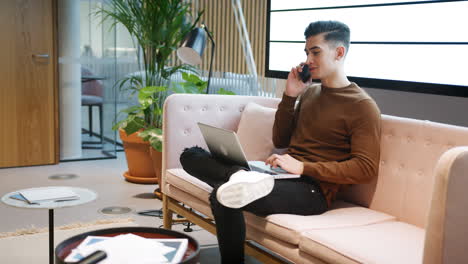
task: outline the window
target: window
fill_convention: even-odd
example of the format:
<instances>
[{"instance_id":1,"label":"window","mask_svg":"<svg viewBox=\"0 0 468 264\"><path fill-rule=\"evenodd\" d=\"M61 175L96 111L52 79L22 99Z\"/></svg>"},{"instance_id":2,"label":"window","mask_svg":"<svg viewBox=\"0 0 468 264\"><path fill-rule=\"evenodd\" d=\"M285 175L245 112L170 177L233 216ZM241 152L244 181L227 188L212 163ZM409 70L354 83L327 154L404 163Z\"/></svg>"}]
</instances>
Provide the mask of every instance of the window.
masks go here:
<instances>
[{"instance_id":1,"label":"window","mask_svg":"<svg viewBox=\"0 0 468 264\"><path fill-rule=\"evenodd\" d=\"M364 87L378 88L468 97L468 15L468 1L395 1L357 0L268 0L266 77L286 78L290 68L305 60L304 47L304 30L309 23L318 20L337 20L345 23L351 28L351 44L345 66L349 78Z\"/></svg>"}]
</instances>

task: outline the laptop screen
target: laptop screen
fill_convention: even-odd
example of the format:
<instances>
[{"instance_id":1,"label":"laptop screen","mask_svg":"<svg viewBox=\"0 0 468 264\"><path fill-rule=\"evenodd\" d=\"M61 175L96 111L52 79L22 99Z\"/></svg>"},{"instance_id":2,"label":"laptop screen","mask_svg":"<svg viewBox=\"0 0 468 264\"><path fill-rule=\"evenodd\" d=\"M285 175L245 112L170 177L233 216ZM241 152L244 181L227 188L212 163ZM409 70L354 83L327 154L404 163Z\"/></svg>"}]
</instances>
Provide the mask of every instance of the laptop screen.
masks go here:
<instances>
[{"instance_id":1,"label":"laptop screen","mask_svg":"<svg viewBox=\"0 0 468 264\"><path fill-rule=\"evenodd\" d=\"M205 124L199 122L198 125L204 138L208 148L212 155L237 165L245 167L250 168L244 152L241 145L235 132Z\"/></svg>"}]
</instances>

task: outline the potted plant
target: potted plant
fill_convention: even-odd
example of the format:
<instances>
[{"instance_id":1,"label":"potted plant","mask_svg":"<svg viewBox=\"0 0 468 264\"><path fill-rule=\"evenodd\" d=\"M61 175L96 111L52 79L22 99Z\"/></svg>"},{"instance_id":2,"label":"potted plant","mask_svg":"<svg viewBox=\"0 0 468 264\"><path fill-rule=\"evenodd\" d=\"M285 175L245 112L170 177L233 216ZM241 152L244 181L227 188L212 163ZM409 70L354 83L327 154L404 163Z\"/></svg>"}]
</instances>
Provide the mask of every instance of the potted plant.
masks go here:
<instances>
[{"instance_id":1,"label":"potted plant","mask_svg":"<svg viewBox=\"0 0 468 264\"><path fill-rule=\"evenodd\" d=\"M175 84L172 88L173 91L177 93L192 93L194 94L205 93L207 88L207 81L204 81L197 75L185 72L182 72L182 78L185 82L180 82ZM235 93L231 91L225 90L224 88L220 88L217 92L218 94L231 95L235 95Z\"/></svg>"},{"instance_id":2,"label":"potted plant","mask_svg":"<svg viewBox=\"0 0 468 264\"><path fill-rule=\"evenodd\" d=\"M104 5L96 13L102 15L102 21L112 20L112 27L120 24L128 30L142 54L141 73L124 78L118 84L119 88L126 87L132 91L132 95L138 95L138 104L122 111L125 115L123 119L116 124L112 129L119 129L119 133L124 145L129 171L123 174L128 181L138 183L158 183L159 174L161 170L162 132L162 115L164 100L169 95L168 82L171 75L182 69L191 69L186 65L170 67L168 65L172 52L176 50L183 39L196 25L202 13L198 12L194 20L191 14L190 3L183 0L111 0L108 5ZM155 151L154 163L149 155L150 147Z\"/></svg>"}]
</instances>

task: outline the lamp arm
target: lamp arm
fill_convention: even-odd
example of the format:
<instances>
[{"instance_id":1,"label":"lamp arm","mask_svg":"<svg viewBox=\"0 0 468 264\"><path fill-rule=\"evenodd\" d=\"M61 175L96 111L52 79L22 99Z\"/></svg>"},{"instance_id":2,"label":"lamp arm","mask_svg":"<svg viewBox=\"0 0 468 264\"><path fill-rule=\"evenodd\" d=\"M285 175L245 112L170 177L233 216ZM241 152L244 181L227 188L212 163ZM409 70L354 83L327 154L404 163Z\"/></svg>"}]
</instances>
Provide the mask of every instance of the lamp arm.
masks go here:
<instances>
[{"instance_id":1,"label":"lamp arm","mask_svg":"<svg viewBox=\"0 0 468 264\"><path fill-rule=\"evenodd\" d=\"M207 32L208 36L211 41L212 45L211 56L209 70L209 72L207 86L206 94L209 94L210 82L212 74L212 66L214 57L215 47L215 43L212 37L205 24L203 24L203 27L206 32Z\"/></svg>"},{"instance_id":2,"label":"lamp arm","mask_svg":"<svg viewBox=\"0 0 468 264\"><path fill-rule=\"evenodd\" d=\"M203 27L206 32L207 32L208 36L210 39L213 45L214 45L215 42L214 41L211 34L208 29L206 25L207 24L203 24Z\"/></svg>"}]
</instances>

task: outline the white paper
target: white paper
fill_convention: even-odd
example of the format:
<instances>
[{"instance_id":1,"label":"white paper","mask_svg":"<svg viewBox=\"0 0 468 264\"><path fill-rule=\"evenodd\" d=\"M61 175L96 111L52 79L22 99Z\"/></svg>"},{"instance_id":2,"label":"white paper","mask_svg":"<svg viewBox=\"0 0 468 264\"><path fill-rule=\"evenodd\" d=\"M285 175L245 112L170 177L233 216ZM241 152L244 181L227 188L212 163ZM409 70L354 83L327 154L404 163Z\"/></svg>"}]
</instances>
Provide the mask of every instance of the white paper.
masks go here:
<instances>
[{"instance_id":1,"label":"white paper","mask_svg":"<svg viewBox=\"0 0 468 264\"><path fill-rule=\"evenodd\" d=\"M124 234L126 235L121 235L99 242L86 246L80 246L77 250L82 256L87 256L98 250L102 250L107 253L107 258L100 262L103 264L109 263L116 264L149 263L168 263L168 259L163 255L176 249L165 246L161 243L132 234Z\"/></svg>"},{"instance_id":2,"label":"white paper","mask_svg":"<svg viewBox=\"0 0 468 264\"><path fill-rule=\"evenodd\" d=\"M72 200L79 199L79 196L69 188L65 187L52 187L48 188L44 188L26 190L18 192L31 203L37 203L45 201L59 201Z\"/></svg>"},{"instance_id":3,"label":"white paper","mask_svg":"<svg viewBox=\"0 0 468 264\"><path fill-rule=\"evenodd\" d=\"M180 263L188 247L188 239L182 238L169 238L165 239L151 238L145 238L137 236L133 234L127 234L114 237L94 236L88 236L66 257L65 261L70 262L77 262L97 250L103 250L109 257L99 263L136 263L143 264L166 263L171 264ZM109 240L114 240L113 242L101 243Z\"/></svg>"}]
</instances>

